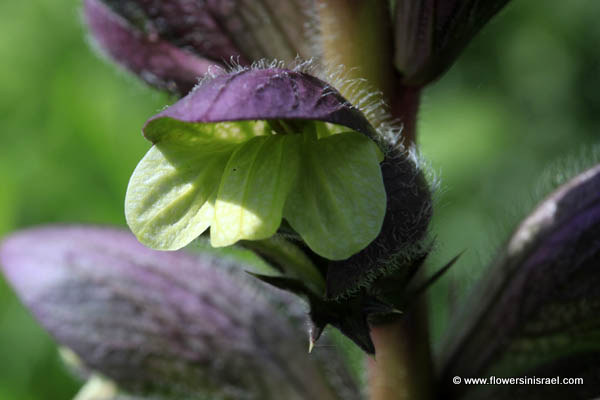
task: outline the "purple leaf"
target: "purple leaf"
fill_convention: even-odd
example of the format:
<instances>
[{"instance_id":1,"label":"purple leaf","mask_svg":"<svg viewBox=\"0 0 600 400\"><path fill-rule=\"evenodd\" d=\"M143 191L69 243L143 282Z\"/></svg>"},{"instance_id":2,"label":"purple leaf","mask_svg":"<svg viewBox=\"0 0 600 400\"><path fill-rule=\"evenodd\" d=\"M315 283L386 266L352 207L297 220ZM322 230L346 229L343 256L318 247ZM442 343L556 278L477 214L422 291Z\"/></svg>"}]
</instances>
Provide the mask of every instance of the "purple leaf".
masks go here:
<instances>
[{"instance_id":1,"label":"purple leaf","mask_svg":"<svg viewBox=\"0 0 600 400\"><path fill-rule=\"evenodd\" d=\"M242 399L352 399L360 397L340 359L332 349L320 349L311 356L306 352L308 339L305 333L305 311L294 304L284 292L261 289L262 284L252 280L237 265L205 255L193 255L182 252L157 252L144 247L129 233L115 229L77 226L53 226L23 231L6 239L0 249L0 260L7 278L19 296L45 328L61 343L72 349L90 369L98 371L134 394L151 394L191 398L218 397Z\"/></svg>"},{"instance_id":2,"label":"purple leaf","mask_svg":"<svg viewBox=\"0 0 600 400\"><path fill-rule=\"evenodd\" d=\"M600 395L600 319L600 212L600 166L596 166L573 179L552 194L520 225L488 273L475 289L461 313L453 320L442 355L443 372L441 383L446 389L462 395L468 389L481 398L506 399L522 398L535 399L586 399ZM584 378L584 385L482 386L478 388L451 384L452 376L471 377L492 376L524 376L578 378Z\"/></svg>"}]
</instances>

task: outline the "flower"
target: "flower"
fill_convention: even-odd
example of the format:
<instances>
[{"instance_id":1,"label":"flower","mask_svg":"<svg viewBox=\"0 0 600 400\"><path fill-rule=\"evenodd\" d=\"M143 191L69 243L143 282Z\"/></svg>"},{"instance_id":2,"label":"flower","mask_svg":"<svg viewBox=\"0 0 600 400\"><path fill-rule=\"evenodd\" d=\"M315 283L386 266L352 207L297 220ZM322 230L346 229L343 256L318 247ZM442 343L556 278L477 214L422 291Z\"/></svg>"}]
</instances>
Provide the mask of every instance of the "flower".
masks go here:
<instances>
[{"instance_id":1,"label":"flower","mask_svg":"<svg viewBox=\"0 0 600 400\"><path fill-rule=\"evenodd\" d=\"M314 252L329 259L345 259L366 247L380 232L386 210L386 195L379 164L384 156L372 138L376 133L364 116L326 83L305 73L278 68L263 69L245 69L207 79L186 97L149 120L144 127L144 135L155 144L133 173L126 195L126 215L129 226L142 243L158 249L171 250L183 247L210 227L211 244L217 247L230 245L240 240L260 240L274 236L283 218Z\"/></svg>"},{"instance_id":2,"label":"flower","mask_svg":"<svg viewBox=\"0 0 600 400\"><path fill-rule=\"evenodd\" d=\"M194 91L147 122L142 132L154 145L137 166L130 180L126 196L125 211L128 225L141 242L155 249L175 250L185 246L210 228L211 244L217 248L243 241L268 239L277 233L299 240L324 261L334 261L325 265L328 295L335 298L351 293L384 275L400 270L411 270L421 263L428 251L428 246L423 244L431 214L431 196L428 184L415 158L397 143L397 131L381 122L376 130L363 113L340 95L333 86L308 73L304 64L294 69L285 69L277 63L230 71L220 70L204 79Z\"/></svg>"}]
</instances>

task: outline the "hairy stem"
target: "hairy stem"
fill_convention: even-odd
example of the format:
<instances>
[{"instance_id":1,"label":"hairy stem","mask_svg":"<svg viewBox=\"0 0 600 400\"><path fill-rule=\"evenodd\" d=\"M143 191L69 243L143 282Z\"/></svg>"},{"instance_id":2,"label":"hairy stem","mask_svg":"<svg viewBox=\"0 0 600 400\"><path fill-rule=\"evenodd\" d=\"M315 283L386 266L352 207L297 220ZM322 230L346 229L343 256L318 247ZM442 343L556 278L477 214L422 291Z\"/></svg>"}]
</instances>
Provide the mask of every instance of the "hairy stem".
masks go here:
<instances>
[{"instance_id":1,"label":"hairy stem","mask_svg":"<svg viewBox=\"0 0 600 400\"><path fill-rule=\"evenodd\" d=\"M370 400L429 400L434 398L433 368L429 343L429 333L425 301L422 297L419 304L415 304L404 316L397 321L385 324L371 326L371 336L375 346L376 354L374 358L369 359L369 378Z\"/></svg>"}]
</instances>

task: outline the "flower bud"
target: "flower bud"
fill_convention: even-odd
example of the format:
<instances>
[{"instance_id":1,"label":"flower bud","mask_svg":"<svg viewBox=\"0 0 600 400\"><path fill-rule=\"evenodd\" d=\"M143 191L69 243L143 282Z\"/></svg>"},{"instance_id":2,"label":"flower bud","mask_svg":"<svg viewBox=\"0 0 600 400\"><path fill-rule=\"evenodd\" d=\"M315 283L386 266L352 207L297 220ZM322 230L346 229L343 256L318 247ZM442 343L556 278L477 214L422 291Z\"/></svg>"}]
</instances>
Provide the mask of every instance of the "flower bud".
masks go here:
<instances>
[{"instance_id":1,"label":"flower bud","mask_svg":"<svg viewBox=\"0 0 600 400\"><path fill-rule=\"evenodd\" d=\"M593 398L600 395L600 367L598 363L600 323L597 317L600 310L600 240L600 166L596 166L576 177L561 187L540 204L534 212L522 222L486 276L476 287L462 311L451 323L441 361L443 371L441 383L448 392L455 392L453 398L480 398L493 399L516 398L540 399ZM473 387L451 384L452 376L469 377L548 377L583 378L584 385L484 385Z\"/></svg>"},{"instance_id":2,"label":"flower bud","mask_svg":"<svg viewBox=\"0 0 600 400\"><path fill-rule=\"evenodd\" d=\"M150 85L183 95L188 92L207 71L210 65L222 65L233 62L246 65L263 58L273 58L290 61L299 56L307 58L311 57L310 46L306 31L312 4L311 0L275 1L257 2L253 0L216 0L198 1L178 0L156 1L128 0L85 0L85 15L87 24L98 47L117 62L138 75Z\"/></svg>"},{"instance_id":3,"label":"flower bud","mask_svg":"<svg viewBox=\"0 0 600 400\"><path fill-rule=\"evenodd\" d=\"M192 89L200 77L206 73L211 65L215 62L184 49L179 48L151 33L144 32L133 25L100 0L85 0L84 7L84 13L87 25L96 47L118 63L137 75L150 85L176 93L185 93Z\"/></svg>"},{"instance_id":4,"label":"flower bud","mask_svg":"<svg viewBox=\"0 0 600 400\"><path fill-rule=\"evenodd\" d=\"M449 68L471 40L488 21L507 4L509 0L488 0L478 1L456 0L397 0L395 7L395 64L402 76L404 85L423 86L436 79Z\"/></svg>"},{"instance_id":5,"label":"flower bud","mask_svg":"<svg viewBox=\"0 0 600 400\"><path fill-rule=\"evenodd\" d=\"M141 245L128 233L116 229L71 226L38 228L17 233L6 240L0 249L0 260L7 278L19 296L45 328L62 344L73 350L87 366L114 381L125 393L156 398L315 399L358 399L361 395L332 347L320 349L312 355L307 354L304 313L283 291L260 290L261 283L248 277L237 265L205 255L195 255L179 252L157 252Z\"/></svg>"}]
</instances>

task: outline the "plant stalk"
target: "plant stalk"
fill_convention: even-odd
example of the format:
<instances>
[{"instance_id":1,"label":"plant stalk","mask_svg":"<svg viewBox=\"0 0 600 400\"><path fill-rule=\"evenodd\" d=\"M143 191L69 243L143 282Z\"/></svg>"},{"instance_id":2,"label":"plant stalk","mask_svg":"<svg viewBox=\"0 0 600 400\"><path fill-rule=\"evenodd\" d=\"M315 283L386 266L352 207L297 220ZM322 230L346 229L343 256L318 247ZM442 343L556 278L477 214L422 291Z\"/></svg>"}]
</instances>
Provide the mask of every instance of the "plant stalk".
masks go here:
<instances>
[{"instance_id":1,"label":"plant stalk","mask_svg":"<svg viewBox=\"0 0 600 400\"><path fill-rule=\"evenodd\" d=\"M376 0L317 0L317 8L320 32L319 45L324 63L330 68L334 68L340 65L344 66L346 76L351 79L364 79L368 81L360 88L380 90L386 99L391 98L391 91L394 87L395 75L393 64L393 34L388 1ZM348 93L344 93L344 88L338 88L345 97L351 97Z\"/></svg>"},{"instance_id":2,"label":"plant stalk","mask_svg":"<svg viewBox=\"0 0 600 400\"><path fill-rule=\"evenodd\" d=\"M385 324L371 326L371 335L376 351L375 357L369 359L368 367L369 377L370 400L430 400L434 398L435 390L433 376L433 367L429 342L429 332L426 309L426 301L422 296L419 303L415 305L397 321Z\"/></svg>"},{"instance_id":3,"label":"plant stalk","mask_svg":"<svg viewBox=\"0 0 600 400\"><path fill-rule=\"evenodd\" d=\"M359 89L341 86L337 88L343 96L354 103L359 101L373 91L380 91L384 101L388 106L392 118L403 123L402 140L407 149L416 142L415 126L421 88L404 86L400 81L401 77L393 65L394 43L389 2L381 0L317 0L317 7L320 31L319 45L324 64L329 68L334 69L340 65L344 66L345 76L350 79L365 79L364 83L358 85Z\"/></svg>"},{"instance_id":4,"label":"plant stalk","mask_svg":"<svg viewBox=\"0 0 600 400\"><path fill-rule=\"evenodd\" d=\"M320 31L320 46L324 64L331 69L343 64L347 78L362 79L366 81L359 87L366 92L353 91L346 87L338 87L342 95L352 102L359 101L374 90L380 91L392 117L403 124L402 141L407 149L416 143L416 126L421 88L401 85L400 76L393 65L394 45L389 1L380 0L317 0ZM369 383L371 400L429 400L433 398L433 368L429 340L426 300L422 296L400 319L392 323L371 325L371 334L376 350L376 357L369 360Z\"/></svg>"}]
</instances>

